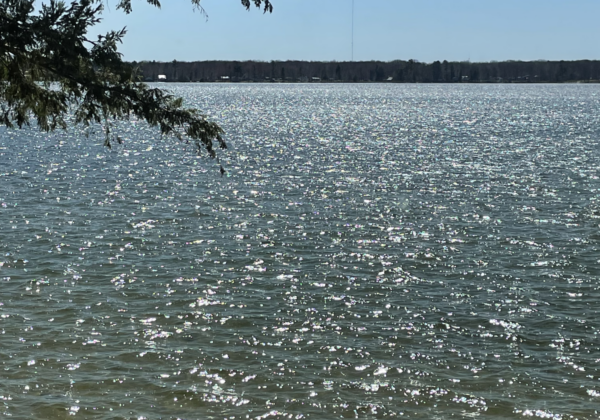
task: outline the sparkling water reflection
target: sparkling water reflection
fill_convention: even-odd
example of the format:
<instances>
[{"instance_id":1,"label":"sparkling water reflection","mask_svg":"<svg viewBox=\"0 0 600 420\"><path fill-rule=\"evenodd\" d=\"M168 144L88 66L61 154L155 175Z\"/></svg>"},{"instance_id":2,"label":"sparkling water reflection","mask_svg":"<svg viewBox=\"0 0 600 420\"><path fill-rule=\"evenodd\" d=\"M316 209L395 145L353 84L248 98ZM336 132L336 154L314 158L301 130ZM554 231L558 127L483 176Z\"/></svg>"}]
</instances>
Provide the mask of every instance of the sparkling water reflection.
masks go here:
<instances>
[{"instance_id":1,"label":"sparkling water reflection","mask_svg":"<svg viewBox=\"0 0 600 420\"><path fill-rule=\"evenodd\" d=\"M56 134L0 129L0 393L2 415L17 418L163 419L442 418L454 417L596 419L600 402L599 285L599 86L417 85L185 85L168 86L225 126L232 149L220 156L228 174L221 177L216 163L134 121L116 127L125 144L103 149L101 132L76 128Z\"/></svg>"}]
</instances>

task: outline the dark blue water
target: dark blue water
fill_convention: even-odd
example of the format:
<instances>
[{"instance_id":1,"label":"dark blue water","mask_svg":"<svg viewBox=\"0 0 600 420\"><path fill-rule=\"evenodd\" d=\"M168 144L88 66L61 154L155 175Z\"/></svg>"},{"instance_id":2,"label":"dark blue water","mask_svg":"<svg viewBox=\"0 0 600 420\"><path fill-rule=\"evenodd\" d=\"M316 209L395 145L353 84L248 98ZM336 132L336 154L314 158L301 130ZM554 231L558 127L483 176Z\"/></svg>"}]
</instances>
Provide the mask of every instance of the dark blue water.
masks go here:
<instances>
[{"instance_id":1,"label":"dark blue water","mask_svg":"<svg viewBox=\"0 0 600 420\"><path fill-rule=\"evenodd\" d=\"M75 127L52 134L0 128L0 411L6 418L181 419L481 418L595 419L600 405L599 239L600 85L175 85L166 85L225 127L230 148L219 156L227 174L221 178L218 163L172 138L163 138L142 122L122 122L112 127L125 141L105 149L100 127Z\"/></svg>"}]
</instances>

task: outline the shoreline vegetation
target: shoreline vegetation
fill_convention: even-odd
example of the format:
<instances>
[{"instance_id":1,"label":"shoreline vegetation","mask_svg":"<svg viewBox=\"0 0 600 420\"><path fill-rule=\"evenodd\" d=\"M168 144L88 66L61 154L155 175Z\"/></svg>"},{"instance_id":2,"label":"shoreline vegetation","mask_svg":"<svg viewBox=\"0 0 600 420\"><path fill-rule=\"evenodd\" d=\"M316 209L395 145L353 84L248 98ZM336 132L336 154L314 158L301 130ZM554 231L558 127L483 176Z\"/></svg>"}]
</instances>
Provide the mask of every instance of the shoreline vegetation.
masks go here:
<instances>
[{"instance_id":1,"label":"shoreline vegetation","mask_svg":"<svg viewBox=\"0 0 600 420\"><path fill-rule=\"evenodd\" d=\"M535 61L508 61L473 63L466 61L459 62L437 61L430 63L425 63L414 60L339 62L287 61L206 61L184 62L174 60L170 62L145 61L132 62L143 80L147 82L216 82L287 83L360 83L378 82L399 83L600 83L600 60L554 61L539 60Z\"/></svg>"}]
</instances>

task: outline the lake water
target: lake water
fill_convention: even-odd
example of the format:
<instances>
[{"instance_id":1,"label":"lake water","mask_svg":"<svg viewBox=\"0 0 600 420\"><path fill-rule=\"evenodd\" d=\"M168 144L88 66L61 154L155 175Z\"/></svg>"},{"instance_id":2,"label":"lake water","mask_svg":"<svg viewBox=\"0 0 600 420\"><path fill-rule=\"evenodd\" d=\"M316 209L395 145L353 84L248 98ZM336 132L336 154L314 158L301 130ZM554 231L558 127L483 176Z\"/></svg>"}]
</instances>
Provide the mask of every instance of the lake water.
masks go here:
<instances>
[{"instance_id":1,"label":"lake water","mask_svg":"<svg viewBox=\"0 0 600 420\"><path fill-rule=\"evenodd\" d=\"M177 85L164 85L224 125L230 149L219 155L227 174L221 178L218 163L171 138L161 138L143 122L124 122L113 128L124 140L109 151L97 129L74 128L53 134L0 128L0 417L19 419L178 419L489 418L596 419L600 405L600 178L600 85Z\"/></svg>"}]
</instances>

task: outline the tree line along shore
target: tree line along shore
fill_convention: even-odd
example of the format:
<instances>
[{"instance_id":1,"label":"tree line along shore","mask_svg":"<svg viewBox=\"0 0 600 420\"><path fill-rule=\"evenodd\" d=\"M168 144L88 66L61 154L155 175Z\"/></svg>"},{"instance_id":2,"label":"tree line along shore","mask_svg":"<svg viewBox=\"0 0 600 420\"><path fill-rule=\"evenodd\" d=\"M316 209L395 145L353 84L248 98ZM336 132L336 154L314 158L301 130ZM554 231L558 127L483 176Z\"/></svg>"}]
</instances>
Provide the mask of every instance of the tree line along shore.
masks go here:
<instances>
[{"instance_id":1,"label":"tree line along shore","mask_svg":"<svg viewBox=\"0 0 600 420\"><path fill-rule=\"evenodd\" d=\"M562 61L510 61L474 63L467 61L458 62L438 61L431 63L425 63L414 60L344 62L280 61L206 61L184 62L174 60L170 62L147 61L133 62L143 80L149 82L305 82L349 83L372 82L409 83L555 83L578 82L600 82L600 61L594 60Z\"/></svg>"}]
</instances>

